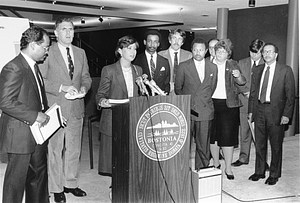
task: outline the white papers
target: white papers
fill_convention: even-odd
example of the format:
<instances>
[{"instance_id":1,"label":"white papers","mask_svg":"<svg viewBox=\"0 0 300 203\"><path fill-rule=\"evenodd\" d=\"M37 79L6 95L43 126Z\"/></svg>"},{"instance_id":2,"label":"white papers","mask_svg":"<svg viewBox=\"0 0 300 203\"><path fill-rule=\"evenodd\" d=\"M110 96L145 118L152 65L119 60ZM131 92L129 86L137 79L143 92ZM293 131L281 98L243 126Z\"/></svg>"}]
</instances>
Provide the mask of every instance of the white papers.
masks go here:
<instances>
[{"instance_id":1,"label":"white papers","mask_svg":"<svg viewBox=\"0 0 300 203\"><path fill-rule=\"evenodd\" d=\"M122 104L130 102L129 101L129 99L108 99L108 103L111 104Z\"/></svg>"},{"instance_id":2,"label":"white papers","mask_svg":"<svg viewBox=\"0 0 300 203\"><path fill-rule=\"evenodd\" d=\"M79 93L71 94L69 93L65 94L65 98L69 100L79 99L84 97L86 94L85 93L77 92Z\"/></svg>"},{"instance_id":3,"label":"white papers","mask_svg":"<svg viewBox=\"0 0 300 203\"><path fill-rule=\"evenodd\" d=\"M61 115L61 110L60 106L55 103L45 112L50 118L49 122L44 126L42 127L40 127L40 123L36 122L31 126L30 127L32 133L38 145L39 144L43 144L48 138L52 136L52 134L58 130L63 124L62 113Z\"/></svg>"}]
</instances>

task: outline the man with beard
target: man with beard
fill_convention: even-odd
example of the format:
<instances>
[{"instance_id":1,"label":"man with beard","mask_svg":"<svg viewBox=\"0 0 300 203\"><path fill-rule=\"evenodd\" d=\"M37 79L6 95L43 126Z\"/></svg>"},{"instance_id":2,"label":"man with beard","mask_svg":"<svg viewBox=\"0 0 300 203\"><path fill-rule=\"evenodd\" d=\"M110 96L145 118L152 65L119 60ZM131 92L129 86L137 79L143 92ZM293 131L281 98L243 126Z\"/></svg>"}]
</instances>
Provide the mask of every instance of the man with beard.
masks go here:
<instances>
[{"instance_id":1,"label":"man with beard","mask_svg":"<svg viewBox=\"0 0 300 203\"><path fill-rule=\"evenodd\" d=\"M198 117L191 114L191 136L194 137L196 145L195 164L195 170L199 170L208 166L210 161L210 139L212 120L214 117L214 108L212 98L212 96L216 88L217 82L217 66L209 61L208 59L204 59L207 49L207 43L201 38L197 38L191 43L193 58L181 63L180 63L175 80L175 93L179 95L191 95L191 109L199 113Z\"/></svg>"},{"instance_id":2,"label":"man with beard","mask_svg":"<svg viewBox=\"0 0 300 203\"><path fill-rule=\"evenodd\" d=\"M160 44L161 34L156 30L149 30L145 33L143 42L146 48L145 52L142 53L138 55L137 56L134 62L135 65L141 66L143 70L143 74L147 74L148 76L148 80L154 80L158 87L163 91L168 94L169 94L170 90L170 67L167 59L157 54L157 48L158 48ZM149 93L151 92L150 90Z\"/></svg>"}]
</instances>

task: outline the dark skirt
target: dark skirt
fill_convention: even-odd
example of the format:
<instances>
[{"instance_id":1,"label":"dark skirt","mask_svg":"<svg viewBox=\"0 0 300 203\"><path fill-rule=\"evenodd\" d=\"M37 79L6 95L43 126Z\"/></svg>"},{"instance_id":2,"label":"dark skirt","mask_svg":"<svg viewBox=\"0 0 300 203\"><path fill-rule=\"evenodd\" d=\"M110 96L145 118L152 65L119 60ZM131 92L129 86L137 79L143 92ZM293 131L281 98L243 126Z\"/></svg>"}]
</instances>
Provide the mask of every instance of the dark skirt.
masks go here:
<instances>
[{"instance_id":1,"label":"dark skirt","mask_svg":"<svg viewBox=\"0 0 300 203\"><path fill-rule=\"evenodd\" d=\"M99 150L99 156L98 169L98 173L102 175L111 175L112 173L112 137L101 133L101 136Z\"/></svg>"},{"instance_id":2,"label":"dark skirt","mask_svg":"<svg viewBox=\"0 0 300 203\"><path fill-rule=\"evenodd\" d=\"M212 125L211 144L214 144L216 140L218 145L218 146L222 147L223 146L233 146L238 145L239 120L239 107L232 108L228 108L226 104L226 99L213 99L214 107L215 111L214 112L214 117Z\"/></svg>"}]
</instances>

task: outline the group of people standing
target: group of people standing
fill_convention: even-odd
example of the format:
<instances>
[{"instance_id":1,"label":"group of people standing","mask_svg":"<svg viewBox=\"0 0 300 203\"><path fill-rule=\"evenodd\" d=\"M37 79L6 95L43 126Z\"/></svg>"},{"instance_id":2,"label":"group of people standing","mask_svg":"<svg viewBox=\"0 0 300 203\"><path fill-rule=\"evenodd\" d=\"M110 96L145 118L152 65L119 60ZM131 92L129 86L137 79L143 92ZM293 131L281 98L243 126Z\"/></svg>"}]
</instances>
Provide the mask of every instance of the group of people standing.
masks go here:
<instances>
[{"instance_id":1,"label":"group of people standing","mask_svg":"<svg viewBox=\"0 0 300 203\"><path fill-rule=\"evenodd\" d=\"M102 112L100 123L100 132L102 137L111 137L108 141L100 144L99 173L106 173L111 174L111 147L112 125L110 104L107 99L124 99L141 94L135 83L136 76L147 74L167 95L191 95L191 109L198 113L198 116L191 114L191 140L195 141L196 146L195 163L195 171L208 167L212 158L214 167L220 169L220 151L222 152L225 162L225 175L230 180L235 179L232 170L232 166L236 167L249 163L250 150L252 139L248 121L254 122L256 155L255 173L249 177L249 180L256 181L265 177L265 171L270 169L269 177L265 183L269 185L275 185L281 175L282 155L282 146L284 135L284 127L292 120L295 95L295 84L292 69L277 62L278 50L277 45L270 43L266 44L260 39L253 40L249 47L249 57L238 62L231 59L233 46L229 39L212 39L208 43L201 38L194 39L191 44L191 52L181 49L186 37L184 31L177 29L170 32L168 39L170 44L169 49L157 52L162 35L156 30L149 30L145 33L143 42L145 46L145 51L136 56L138 45L135 39L130 36L126 36L119 39L116 51L120 60L115 64L103 68L100 83L96 97L96 101ZM266 158L267 143L270 138L272 157L269 169ZM233 155L234 147L239 145L239 137L240 135L240 158L233 163ZM263 79L268 66L272 68L268 77L268 85L263 85ZM267 99L263 99L262 92L267 94ZM209 49L210 57L204 58ZM130 58L124 53L131 52ZM124 66L123 60L127 60Z\"/></svg>"},{"instance_id":2,"label":"group of people standing","mask_svg":"<svg viewBox=\"0 0 300 203\"><path fill-rule=\"evenodd\" d=\"M249 47L250 57L237 62L231 59L233 45L229 39L214 39L207 42L201 38L195 38L191 44L191 52L181 49L187 35L183 30L177 29L170 32L168 39L171 46L166 50L157 52L162 35L156 30L150 30L146 32L143 40L145 51L137 55L139 44L132 36L124 36L118 40L115 52L118 61L103 68L96 98L97 107L101 109L100 128L101 137L99 157L99 173L112 174L112 112L109 99L125 99L142 95L136 80L144 74L168 95L191 95L191 109L199 115L191 115L191 138L196 142L195 171L209 166L212 157L214 168L221 168L219 153L221 148L225 161L225 175L230 180L235 179L231 167L237 167L248 163L252 137L249 129L248 120L254 121L256 154L255 173L248 178L253 181L265 178L266 164L267 140L270 139L272 153L269 177L265 183L273 186L281 176L282 160L282 146L284 135L284 126L290 123L293 115L295 95L295 85L293 72L291 68L276 61L278 54L278 47L270 42L266 44L261 40L254 40ZM87 195L78 185L79 175L82 131L84 112L84 101L82 97L72 100L66 98L66 94L86 94L90 88L92 80L89 73L86 55L83 50L71 44L74 36L74 25L70 19L61 19L56 22L54 30L57 42L50 46L49 34L40 27L32 26L21 35L21 53L3 67L0 76L0 108L2 112L0 120L0 146L8 155L8 164L5 174L3 190L3 203L21 203L25 192L25 203L49 203L49 192L54 194L54 202L66 202L65 192L81 197ZM29 127L35 122L45 125L50 119L44 112L55 103L60 104L67 126L58 130L48 141L40 145L36 144ZM241 150L239 159L232 163L234 146L238 146L239 126L240 126ZM209 49L210 57L204 58Z\"/></svg>"}]
</instances>

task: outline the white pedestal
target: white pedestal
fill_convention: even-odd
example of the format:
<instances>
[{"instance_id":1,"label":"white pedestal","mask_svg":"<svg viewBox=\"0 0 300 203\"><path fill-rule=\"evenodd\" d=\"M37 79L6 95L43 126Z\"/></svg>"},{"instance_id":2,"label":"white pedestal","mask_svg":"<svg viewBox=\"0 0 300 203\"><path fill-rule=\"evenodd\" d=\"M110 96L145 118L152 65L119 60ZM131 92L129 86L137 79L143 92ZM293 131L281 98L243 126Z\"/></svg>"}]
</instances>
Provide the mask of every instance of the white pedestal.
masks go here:
<instances>
[{"instance_id":1,"label":"white pedestal","mask_svg":"<svg viewBox=\"0 0 300 203\"><path fill-rule=\"evenodd\" d=\"M194 193L194 196L198 203L221 203L222 201L222 172L220 169L212 168L206 168L208 169L203 169L198 172L194 171L192 173L192 181Z\"/></svg>"}]
</instances>

